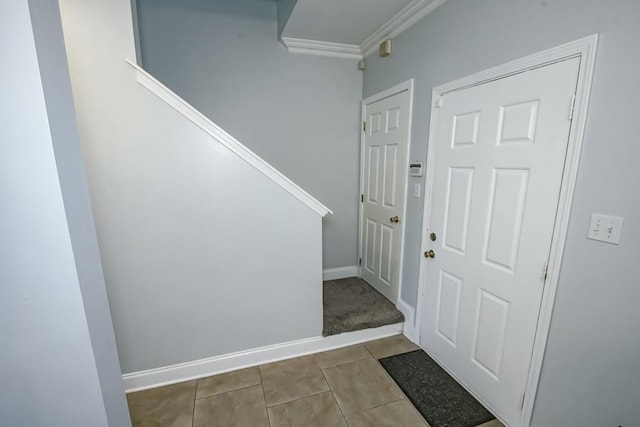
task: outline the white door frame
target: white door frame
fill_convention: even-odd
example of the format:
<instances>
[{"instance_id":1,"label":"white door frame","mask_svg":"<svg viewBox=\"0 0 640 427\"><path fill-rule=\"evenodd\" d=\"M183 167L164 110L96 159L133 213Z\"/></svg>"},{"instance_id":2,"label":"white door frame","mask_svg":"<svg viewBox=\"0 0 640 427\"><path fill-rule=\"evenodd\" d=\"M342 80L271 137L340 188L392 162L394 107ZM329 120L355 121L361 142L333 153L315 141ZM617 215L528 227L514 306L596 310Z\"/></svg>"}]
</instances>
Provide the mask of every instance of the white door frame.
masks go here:
<instances>
[{"instance_id":1,"label":"white door frame","mask_svg":"<svg viewBox=\"0 0 640 427\"><path fill-rule=\"evenodd\" d=\"M575 57L581 58L577 84L575 105L568 143L567 154L551 247L546 282L543 292L538 322L519 426L529 426L533 410L551 319L551 315L557 289L559 275L567 234L586 122L588 105L594 69L598 38L598 33L590 36L565 44L438 86L433 89L428 149L422 234L422 251L429 249L429 211L431 206L433 176L436 133L436 123L438 123L438 111L437 104L440 97L447 93L482 84L546 65ZM427 267L423 260L420 265L419 285L416 315L416 327L421 335L423 302Z\"/></svg>"},{"instance_id":2,"label":"white door frame","mask_svg":"<svg viewBox=\"0 0 640 427\"><path fill-rule=\"evenodd\" d=\"M398 299L396 307L401 306L402 297L401 297L403 273L404 255L404 249L406 226L407 204L408 185L409 185L408 167L410 155L413 109L414 79L410 79L373 95L363 100L361 104L361 119L362 123L366 122L366 107L367 105L400 93L406 91L408 92L409 100L408 125L406 159L402 159L407 166L407 173L404 178L405 189L402 195L403 213L404 218L401 219L401 235L398 277ZM362 277L361 270L362 248L363 220L363 204L361 200L361 196L364 192L365 150L365 142L366 132L361 124L360 182L359 207L358 257L359 261L358 266L358 277ZM407 317L403 310L403 314ZM409 321L413 319L405 319Z\"/></svg>"}]
</instances>

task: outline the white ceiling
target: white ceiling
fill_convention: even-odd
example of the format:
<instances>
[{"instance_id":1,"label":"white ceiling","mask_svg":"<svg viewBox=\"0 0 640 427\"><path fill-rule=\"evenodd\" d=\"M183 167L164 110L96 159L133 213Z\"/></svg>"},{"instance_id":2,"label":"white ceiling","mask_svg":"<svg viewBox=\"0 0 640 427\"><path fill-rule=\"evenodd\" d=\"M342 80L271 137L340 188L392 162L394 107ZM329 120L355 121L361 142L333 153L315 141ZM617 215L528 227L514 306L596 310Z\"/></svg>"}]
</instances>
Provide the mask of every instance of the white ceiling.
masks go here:
<instances>
[{"instance_id":1,"label":"white ceiling","mask_svg":"<svg viewBox=\"0 0 640 427\"><path fill-rule=\"evenodd\" d=\"M283 37L329 42L356 45L361 45L364 40L373 33L413 0L298 0L282 34Z\"/></svg>"}]
</instances>

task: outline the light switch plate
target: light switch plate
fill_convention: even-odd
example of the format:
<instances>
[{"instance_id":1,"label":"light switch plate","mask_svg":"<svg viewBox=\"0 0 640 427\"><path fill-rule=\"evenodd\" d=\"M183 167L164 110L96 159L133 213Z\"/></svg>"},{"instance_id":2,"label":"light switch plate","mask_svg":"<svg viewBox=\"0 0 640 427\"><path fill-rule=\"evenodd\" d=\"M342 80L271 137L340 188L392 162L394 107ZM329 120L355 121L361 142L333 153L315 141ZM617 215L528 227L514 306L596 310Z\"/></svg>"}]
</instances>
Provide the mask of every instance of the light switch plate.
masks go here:
<instances>
[{"instance_id":1,"label":"light switch plate","mask_svg":"<svg viewBox=\"0 0 640 427\"><path fill-rule=\"evenodd\" d=\"M413 197L416 198L420 198L421 194L421 184L419 183L414 183L414 188Z\"/></svg>"},{"instance_id":2,"label":"light switch plate","mask_svg":"<svg viewBox=\"0 0 640 427\"><path fill-rule=\"evenodd\" d=\"M619 244L624 218L620 217L597 214L593 213L592 216L587 237L590 239L601 241L613 244Z\"/></svg>"}]
</instances>

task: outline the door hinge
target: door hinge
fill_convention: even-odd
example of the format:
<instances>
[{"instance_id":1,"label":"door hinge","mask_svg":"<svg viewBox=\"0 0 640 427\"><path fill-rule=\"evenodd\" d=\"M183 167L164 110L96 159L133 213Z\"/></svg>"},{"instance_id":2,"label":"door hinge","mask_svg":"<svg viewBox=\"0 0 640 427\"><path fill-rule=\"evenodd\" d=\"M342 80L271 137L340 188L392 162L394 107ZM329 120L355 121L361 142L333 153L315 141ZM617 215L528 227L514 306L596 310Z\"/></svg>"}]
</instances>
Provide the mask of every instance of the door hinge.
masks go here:
<instances>
[{"instance_id":1,"label":"door hinge","mask_svg":"<svg viewBox=\"0 0 640 427\"><path fill-rule=\"evenodd\" d=\"M435 108L439 108L443 106L444 104L443 96L437 96L436 100L435 98L434 106Z\"/></svg>"},{"instance_id":2,"label":"door hinge","mask_svg":"<svg viewBox=\"0 0 640 427\"><path fill-rule=\"evenodd\" d=\"M548 271L548 264L545 264L543 268L542 277L541 275L541 280L544 286L545 283L546 284L547 277Z\"/></svg>"},{"instance_id":3,"label":"door hinge","mask_svg":"<svg viewBox=\"0 0 640 427\"><path fill-rule=\"evenodd\" d=\"M359 261L359 265L363 264L362 263L362 259L360 257Z\"/></svg>"},{"instance_id":4,"label":"door hinge","mask_svg":"<svg viewBox=\"0 0 640 427\"><path fill-rule=\"evenodd\" d=\"M573 119L574 111L575 107L576 95L573 95L571 101L569 113L568 120L572 120Z\"/></svg>"},{"instance_id":5,"label":"door hinge","mask_svg":"<svg viewBox=\"0 0 640 427\"><path fill-rule=\"evenodd\" d=\"M366 132L366 121L363 121L363 132Z\"/></svg>"},{"instance_id":6,"label":"door hinge","mask_svg":"<svg viewBox=\"0 0 640 427\"><path fill-rule=\"evenodd\" d=\"M361 197L360 200L362 204L364 201L364 194L361 194Z\"/></svg>"},{"instance_id":7,"label":"door hinge","mask_svg":"<svg viewBox=\"0 0 640 427\"><path fill-rule=\"evenodd\" d=\"M526 393L523 393L522 396L520 408L521 412L523 410L525 402Z\"/></svg>"}]
</instances>

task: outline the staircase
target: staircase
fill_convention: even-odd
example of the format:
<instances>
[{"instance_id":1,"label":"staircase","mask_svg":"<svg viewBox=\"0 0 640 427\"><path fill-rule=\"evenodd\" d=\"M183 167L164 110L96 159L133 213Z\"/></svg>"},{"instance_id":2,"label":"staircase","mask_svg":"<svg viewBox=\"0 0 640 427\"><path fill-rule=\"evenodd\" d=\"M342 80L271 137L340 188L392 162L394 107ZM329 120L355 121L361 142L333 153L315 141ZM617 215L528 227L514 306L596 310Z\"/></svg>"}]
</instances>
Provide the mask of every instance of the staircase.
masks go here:
<instances>
[{"instance_id":1,"label":"staircase","mask_svg":"<svg viewBox=\"0 0 640 427\"><path fill-rule=\"evenodd\" d=\"M236 140L131 61L124 60L135 56L130 0L61 0L60 5L75 105L119 355L125 379L151 374L158 381L172 381L171 372L182 369L180 375L194 375L200 360L225 357L254 349L320 336L322 329L322 218L331 211Z\"/></svg>"}]
</instances>

